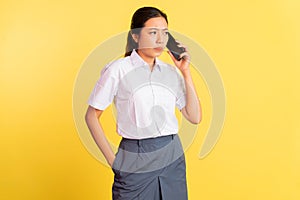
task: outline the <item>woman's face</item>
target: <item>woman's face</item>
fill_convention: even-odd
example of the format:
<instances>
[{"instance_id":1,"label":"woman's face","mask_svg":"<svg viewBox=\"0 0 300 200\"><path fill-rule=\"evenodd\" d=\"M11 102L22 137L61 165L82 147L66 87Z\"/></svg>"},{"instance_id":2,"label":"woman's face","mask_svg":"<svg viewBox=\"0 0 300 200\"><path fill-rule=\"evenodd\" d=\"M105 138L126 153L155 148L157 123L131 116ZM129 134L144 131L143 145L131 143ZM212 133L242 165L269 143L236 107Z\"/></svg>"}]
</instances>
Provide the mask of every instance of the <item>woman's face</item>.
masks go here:
<instances>
[{"instance_id":1,"label":"woman's face","mask_svg":"<svg viewBox=\"0 0 300 200\"><path fill-rule=\"evenodd\" d=\"M161 55L167 43L168 39L168 25L166 21L163 17L157 17L147 20L146 22L141 30L139 35L133 33L133 37L138 44L138 52L145 60L145 58L152 59Z\"/></svg>"}]
</instances>

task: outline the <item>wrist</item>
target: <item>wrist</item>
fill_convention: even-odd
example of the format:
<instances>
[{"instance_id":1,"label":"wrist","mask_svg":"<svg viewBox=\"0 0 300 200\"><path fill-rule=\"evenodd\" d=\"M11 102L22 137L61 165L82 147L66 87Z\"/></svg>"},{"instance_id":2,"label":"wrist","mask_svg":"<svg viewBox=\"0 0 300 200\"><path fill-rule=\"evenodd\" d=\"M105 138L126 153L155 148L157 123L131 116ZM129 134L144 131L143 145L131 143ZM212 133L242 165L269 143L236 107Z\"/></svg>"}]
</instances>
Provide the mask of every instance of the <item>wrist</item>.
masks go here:
<instances>
[{"instance_id":1,"label":"wrist","mask_svg":"<svg viewBox=\"0 0 300 200\"><path fill-rule=\"evenodd\" d=\"M115 155L114 157L108 160L108 163L110 167L112 167L115 159Z\"/></svg>"},{"instance_id":2,"label":"wrist","mask_svg":"<svg viewBox=\"0 0 300 200\"><path fill-rule=\"evenodd\" d=\"M187 78L191 76L191 74L189 68L186 69L181 71L182 74L184 78Z\"/></svg>"}]
</instances>

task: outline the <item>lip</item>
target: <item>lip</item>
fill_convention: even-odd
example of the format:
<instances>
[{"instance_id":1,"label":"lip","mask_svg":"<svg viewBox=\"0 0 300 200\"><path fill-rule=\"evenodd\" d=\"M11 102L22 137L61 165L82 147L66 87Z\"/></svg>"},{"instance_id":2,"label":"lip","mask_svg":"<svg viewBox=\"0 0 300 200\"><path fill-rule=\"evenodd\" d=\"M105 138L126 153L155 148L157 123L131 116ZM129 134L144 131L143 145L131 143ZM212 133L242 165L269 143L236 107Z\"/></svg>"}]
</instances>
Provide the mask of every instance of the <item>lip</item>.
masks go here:
<instances>
[{"instance_id":1,"label":"lip","mask_svg":"<svg viewBox=\"0 0 300 200\"><path fill-rule=\"evenodd\" d=\"M153 48L158 51L163 51L165 49L162 47L155 47L157 48Z\"/></svg>"}]
</instances>

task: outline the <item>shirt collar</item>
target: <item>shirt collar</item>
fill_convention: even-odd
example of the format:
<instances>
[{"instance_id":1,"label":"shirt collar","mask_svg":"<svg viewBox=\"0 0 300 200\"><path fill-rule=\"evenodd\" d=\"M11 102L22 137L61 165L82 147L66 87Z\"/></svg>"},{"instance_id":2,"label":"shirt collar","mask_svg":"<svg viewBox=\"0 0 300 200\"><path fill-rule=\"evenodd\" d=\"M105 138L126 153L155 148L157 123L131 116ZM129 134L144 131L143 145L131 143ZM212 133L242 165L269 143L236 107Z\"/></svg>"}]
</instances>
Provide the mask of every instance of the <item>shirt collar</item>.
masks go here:
<instances>
[{"instance_id":1,"label":"shirt collar","mask_svg":"<svg viewBox=\"0 0 300 200\"><path fill-rule=\"evenodd\" d=\"M146 68L146 66L148 70L149 66L148 63L145 62L138 54L134 48L130 56L131 61L134 67L141 67ZM159 70L160 71L161 71L162 63L163 65L162 61L161 61L157 58L155 58L155 62L154 69L157 67Z\"/></svg>"}]
</instances>

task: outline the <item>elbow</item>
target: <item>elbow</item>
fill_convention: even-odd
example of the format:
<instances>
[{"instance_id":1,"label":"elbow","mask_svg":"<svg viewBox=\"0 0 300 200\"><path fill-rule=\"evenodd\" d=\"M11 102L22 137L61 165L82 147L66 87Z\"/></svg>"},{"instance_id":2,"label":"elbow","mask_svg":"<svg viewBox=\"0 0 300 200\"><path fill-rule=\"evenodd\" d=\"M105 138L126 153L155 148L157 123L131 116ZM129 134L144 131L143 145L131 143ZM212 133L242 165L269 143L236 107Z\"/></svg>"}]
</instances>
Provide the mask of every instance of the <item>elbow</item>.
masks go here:
<instances>
[{"instance_id":1,"label":"elbow","mask_svg":"<svg viewBox=\"0 0 300 200\"><path fill-rule=\"evenodd\" d=\"M200 123L202 119L202 115L201 110L198 112L196 112L189 114L186 108L184 107L182 110L182 112L185 117L190 123L195 124L196 124L196 125Z\"/></svg>"},{"instance_id":2,"label":"elbow","mask_svg":"<svg viewBox=\"0 0 300 200\"><path fill-rule=\"evenodd\" d=\"M93 120L99 120L100 117L103 111L101 110L95 110L97 109L90 107L92 106L89 106L86 112L85 117L85 121L87 124Z\"/></svg>"},{"instance_id":3,"label":"elbow","mask_svg":"<svg viewBox=\"0 0 300 200\"><path fill-rule=\"evenodd\" d=\"M199 125L202 120L202 114L200 110L197 115L196 115L190 120L191 122L192 123L197 125L198 123Z\"/></svg>"},{"instance_id":4,"label":"elbow","mask_svg":"<svg viewBox=\"0 0 300 200\"><path fill-rule=\"evenodd\" d=\"M88 124L88 121L89 123L91 116L90 118L90 113L87 111L84 117L86 124Z\"/></svg>"},{"instance_id":5,"label":"elbow","mask_svg":"<svg viewBox=\"0 0 300 200\"><path fill-rule=\"evenodd\" d=\"M84 117L86 124L90 124L89 123L92 119L94 115L93 116L92 109L88 108Z\"/></svg>"},{"instance_id":6,"label":"elbow","mask_svg":"<svg viewBox=\"0 0 300 200\"><path fill-rule=\"evenodd\" d=\"M200 124L200 123L202 119L202 117L200 116L190 121L192 124L196 124L194 125Z\"/></svg>"},{"instance_id":7,"label":"elbow","mask_svg":"<svg viewBox=\"0 0 300 200\"><path fill-rule=\"evenodd\" d=\"M200 123L202 120L202 112L200 107L200 111L199 109L197 117L195 117L194 124L200 124Z\"/></svg>"}]
</instances>

